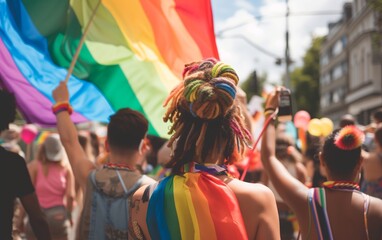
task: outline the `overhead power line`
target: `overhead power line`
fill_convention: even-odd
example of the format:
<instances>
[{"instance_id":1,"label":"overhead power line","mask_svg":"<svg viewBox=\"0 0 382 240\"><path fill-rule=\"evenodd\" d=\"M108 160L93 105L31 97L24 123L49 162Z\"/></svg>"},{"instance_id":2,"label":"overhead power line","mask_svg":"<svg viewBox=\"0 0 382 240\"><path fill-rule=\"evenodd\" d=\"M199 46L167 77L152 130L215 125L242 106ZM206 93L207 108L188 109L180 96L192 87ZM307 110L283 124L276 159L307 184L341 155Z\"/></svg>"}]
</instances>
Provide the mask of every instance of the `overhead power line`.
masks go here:
<instances>
[{"instance_id":1,"label":"overhead power line","mask_svg":"<svg viewBox=\"0 0 382 240\"><path fill-rule=\"evenodd\" d=\"M270 15L258 15L254 16L250 19L248 21L219 30L219 31L214 35L219 36L224 32L235 29L239 27L247 25L251 23L255 20L262 21L263 19L278 18L285 18L285 12L284 14ZM302 12L291 12L289 13L289 17L312 16L316 16L333 15L338 15L342 14L342 11L304 11Z\"/></svg>"},{"instance_id":2,"label":"overhead power line","mask_svg":"<svg viewBox=\"0 0 382 240\"><path fill-rule=\"evenodd\" d=\"M255 43L248 38L244 35L227 35L229 36L224 36L224 38L238 38L242 39L255 48L261 52L273 58L279 59L283 59L280 56L265 49L259 45Z\"/></svg>"}]
</instances>

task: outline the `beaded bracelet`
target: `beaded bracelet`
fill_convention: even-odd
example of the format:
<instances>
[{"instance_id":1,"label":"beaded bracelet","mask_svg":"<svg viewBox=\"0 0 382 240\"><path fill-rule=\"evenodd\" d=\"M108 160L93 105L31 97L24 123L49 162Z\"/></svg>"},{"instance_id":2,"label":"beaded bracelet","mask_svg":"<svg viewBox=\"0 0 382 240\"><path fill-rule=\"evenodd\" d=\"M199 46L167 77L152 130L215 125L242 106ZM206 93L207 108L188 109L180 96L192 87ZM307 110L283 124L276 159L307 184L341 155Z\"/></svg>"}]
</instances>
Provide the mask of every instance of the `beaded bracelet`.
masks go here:
<instances>
[{"instance_id":1,"label":"beaded bracelet","mask_svg":"<svg viewBox=\"0 0 382 240\"><path fill-rule=\"evenodd\" d=\"M55 115L56 115L61 112L66 111L67 111L69 115L72 114L73 110L73 109L69 103L67 102L58 102L52 106L52 110Z\"/></svg>"}]
</instances>

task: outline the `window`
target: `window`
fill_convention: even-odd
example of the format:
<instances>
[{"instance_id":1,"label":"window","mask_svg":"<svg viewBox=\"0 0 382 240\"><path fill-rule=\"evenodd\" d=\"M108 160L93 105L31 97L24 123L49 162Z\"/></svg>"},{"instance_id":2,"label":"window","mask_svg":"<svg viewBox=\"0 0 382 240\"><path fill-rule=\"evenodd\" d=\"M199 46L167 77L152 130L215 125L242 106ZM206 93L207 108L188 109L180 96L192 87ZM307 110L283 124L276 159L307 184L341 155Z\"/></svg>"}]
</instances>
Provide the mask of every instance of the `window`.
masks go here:
<instances>
[{"instance_id":1,"label":"window","mask_svg":"<svg viewBox=\"0 0 382 240\"><path fill-rule=\"evenodd\" d=\"M321 96L321 103L320 101L321 107L325 107L324 108L329 106L330 104L330 93L327 93Z\"/></svg>"},{"instance_id":2,"label":"window","mask_svg":"<svg viewBox=\"0 0 382 240\"><path fill-rule=\"evenodd\" d=\"M321 78L321 85L325 85L330 83L330 75L327 73L326 73L322 75Z\"/></svg>"},{"instance_id":3,"label":"window","mask_svg":"<svg viewBox=\"0 0 382 240\"><path fill-rule=\"evenodd\" d=\"M334 45L332 51L332 55L335 56L341 53L343 49L343 44L341 39L337 41Z\"/></svg>"},{"instance_id":4,"label":"window","mask_svg":"<svg viewBox=\"0 0 382 240\"><path fill-rule=\"evenodd\" d=\"M333 92L332 97L332 101L333 103L337 103L341 101L344 97L344 87L346 86L341 86L343 87L339 88Z\"/></svg>"},{"instance_id":5,"label":"window","mask_svg":"<svg viewBox=\"0 0 382 240\"><path fill-rule=\"evenodd\" d=\"M331 80L336 80L344 75L343 74L342 64L340 64L336 66L335 67L333 70L333 79Z\"/></svg>"},{"instance_id":6,"label":"window","mask_svg":"<svg viewBox=\"0 0 382 240\"><path fill-rule=\"evenodd\" d=\"M329 58L327 54L326 53L322 55L321 60L322 61L320 61L322 66L323 66L327 64L328 64L329 60Z\"/></svg>"},{"instance_id":7,"label":"window","mask_svg":"<svg viewBox=\"0 0 382 240\"><path fill-rule=\"evenodd\" d=\"M341 38L342 47L345 48L347 45L347 39L346 35L343 35Z\"/></svg>"}]
</instances>

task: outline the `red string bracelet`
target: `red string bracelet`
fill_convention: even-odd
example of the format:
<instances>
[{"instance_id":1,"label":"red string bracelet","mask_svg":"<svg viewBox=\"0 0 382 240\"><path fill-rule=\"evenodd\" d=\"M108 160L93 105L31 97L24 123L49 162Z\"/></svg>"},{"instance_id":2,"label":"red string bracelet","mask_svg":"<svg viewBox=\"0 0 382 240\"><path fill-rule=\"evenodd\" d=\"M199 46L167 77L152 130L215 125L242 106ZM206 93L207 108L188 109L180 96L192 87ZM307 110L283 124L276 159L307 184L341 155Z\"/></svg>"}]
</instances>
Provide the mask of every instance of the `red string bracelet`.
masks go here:
<instances>
[{"instance_id":1,"label":"red string bracelet","mask_svg":"<svg viewBox=\"0 0 382 240\"><path fill-rule=\"evenodd\" d=\"M270 116L265 115L266 120L262 129L258 137L258 138L253 146L253 147L251 151L255 151L256 148L266 129L272 120L275 120L276 116L277 116L278 110L274 111L269 115ZM244 168L243 172L240 178L240 180L244 181L246 175L249 168L249 165L250 161L248 161L248 162ZM270 111L271 109L267 110Z\"/></svg>"},{"instance_id":2,"label":"red string bracelet","mask_svg":"<svg viewBox=\"0 0 382 240\"><path fill-rule=\"evenodd\" d=\"M70 114L68 115L72 114L73 110L73 109L69 103L67 102L58 102L52 106L52 112L56 115L61 112L66 111Z\"/></svg>"}]
</instances>

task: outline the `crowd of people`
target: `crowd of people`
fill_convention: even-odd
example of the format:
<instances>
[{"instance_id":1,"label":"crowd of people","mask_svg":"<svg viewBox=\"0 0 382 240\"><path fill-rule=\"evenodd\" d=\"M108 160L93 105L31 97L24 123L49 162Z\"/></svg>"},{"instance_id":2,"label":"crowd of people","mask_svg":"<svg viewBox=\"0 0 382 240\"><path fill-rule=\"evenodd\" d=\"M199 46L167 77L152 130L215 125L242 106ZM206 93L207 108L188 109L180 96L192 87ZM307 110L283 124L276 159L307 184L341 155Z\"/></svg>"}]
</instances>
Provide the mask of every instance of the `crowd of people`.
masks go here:
<instances>
[{"instance_id":1,"label":"crowd of people","mask_svg":"<svg viewBox=\"0 0 382 240\"><path fill-rule=\"evenodd\" d=\"M0 203L0 239L287 239L382 239L382 110L375 111L370 125L360 126L350 114L343 116L337 128L325 137L312 136L306 131L307 145L303 150L286 130L285 123L278 120L279 96L284 87L277 87L269 93L264 103L264 128L260 146L252 147L257 140L252 137L255 130L252 115L247 111L245 94L238 85L239 79L233 67L211 58L186 65L183 75L183 81L170 93L164 105L167 110L163 120L170 123L169 139L148 135L148 122L143 114L128 108L122 108L110 117L104 142L92 131L78 130L70 117L72 110L69 92L65 82L60 82L52 93L55 103L51 108L57 119L56 128L39 144L35 144L36 151L31 161L18 144L20 128L13 124L16 112L14 95L0 89L0 160L3 166L0 171L0 182L3 192Z\"/></svg>"}]
</instances>

